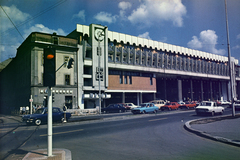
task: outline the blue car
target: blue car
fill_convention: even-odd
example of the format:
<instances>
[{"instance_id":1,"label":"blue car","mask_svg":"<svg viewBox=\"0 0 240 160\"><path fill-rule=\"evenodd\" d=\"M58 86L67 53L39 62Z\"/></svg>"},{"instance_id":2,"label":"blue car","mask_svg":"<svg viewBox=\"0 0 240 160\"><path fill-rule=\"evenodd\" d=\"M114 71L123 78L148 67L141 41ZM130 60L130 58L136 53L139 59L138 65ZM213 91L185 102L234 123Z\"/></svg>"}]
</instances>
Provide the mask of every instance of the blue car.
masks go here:
<instances>
[{"instance_id":1,"label":"blue car","mask_svg":"<svg viewBox=\"0 0 240 160\"><path fill-rule=\"evenodd\" d=\"M130 111L134 114L143 114L151 112L156 113L158 113L156 112L160 109L152 103L144 103L140 105L140 107L135 108Z\"/></svg>"},{"instance_id":2,"label":"blue car","mask_svg":"<svg viewBox=\"0 0 240 160\"><path fill-rule=\"evenodd\" d=\"M22 121L27 123L28 124L32 124L39 125L43 123L47 123L48 119L48 115L47 112L48 108L46 106L45 108L41 108L37 110L34 114L25 115L22 117ZM52 118L53 122L63 122L64 120L64 112L61 111L60 108L56 107L53 107L52 110ZM71 114L70 113L66 113L66 121L68 121L68 120L71 116Z\"/></svg>"}]
</instances>

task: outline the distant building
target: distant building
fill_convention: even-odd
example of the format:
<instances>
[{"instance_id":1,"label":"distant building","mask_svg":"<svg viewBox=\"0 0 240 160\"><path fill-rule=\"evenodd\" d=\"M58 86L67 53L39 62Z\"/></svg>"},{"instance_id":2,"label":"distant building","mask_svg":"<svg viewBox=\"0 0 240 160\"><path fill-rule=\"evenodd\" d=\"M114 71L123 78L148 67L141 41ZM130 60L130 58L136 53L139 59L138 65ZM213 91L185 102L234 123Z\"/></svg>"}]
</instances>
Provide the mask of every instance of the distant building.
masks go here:
<instances>
[{"instance_id":1,"label":"distant building","mask_svg":"<svg viewBox=\"0 0 240 160\"><path fill-rule=\"evenodd\" d=\"M95 108L99 105L98 101L99 87L99 73L100 75L100 87L102 99L102 106L104 107L111 103L125 103L130 102L137 104L155 99L166 99L171 101L202 100L229 100L230 89L229 78L228 58L223 56L213 54L155 41L115 32L109 31L106 27L98 25L92 24L88 26L78 24L76 30L65 36L35 32L31 33L25 41L18 48L16 57L0 72L0 102L1 112L5 112L13 110L17 110L22 106L29 106L30 94L33 98L33 104L37 106L44 105L44 99L47 95L46 87L43 86L43 52L44 48L53 47L56 49L56 68L58 68L70 58L74 58L74 64L73 68L69 69L65 65L56 72L56 85L53 89L54 99L53 106L57 107L61 107L65 105L70 109L82 109ZM240 89L240 67L237 60L233 59L234 69L236 73L236 95L239 95ZM99 64L98 53L101 53L100 60L100 69Z\"/></svg>"}]
</instances>

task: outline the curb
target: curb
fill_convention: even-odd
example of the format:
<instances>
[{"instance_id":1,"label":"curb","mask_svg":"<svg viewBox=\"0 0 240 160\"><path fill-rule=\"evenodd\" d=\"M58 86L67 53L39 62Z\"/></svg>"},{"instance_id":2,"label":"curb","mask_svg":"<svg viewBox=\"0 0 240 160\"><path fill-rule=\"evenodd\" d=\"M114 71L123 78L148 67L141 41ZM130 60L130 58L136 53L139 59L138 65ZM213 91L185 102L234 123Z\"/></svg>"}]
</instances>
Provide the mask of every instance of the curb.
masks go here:
<instances>
[{"instance_id":1,"label":"curb","mask_svg":"<svg viewBox=\"0 0 240 160\"><path fill-rule=\"evenodd\" d=\"M217 117L209 118L205 118L197 119L189 121L184 124L184 128L188 131L202 137L212 140L228 144L235 146L240 147L240 142L237 142L230 139L218 136L213 136L202 131L195 129L194 130L191 126L191 124L198 122L200 122L205 120L209 120L210 121L204 123L211 123L211 122L223 120L228 119L232 119L239 118L240 116L240 114L236 114L235 117L233 117L229 115Z\"/></svg>"},{"instance_id":2,"label":"curb","mask_svg":"<svg viewBox=\"0 0 240 160\"><path fill-rule=\"evenodd\" d=\"M48 160L46 159L51 159L55 160L56 159L60 160L61 159L68 160L72 160L71 153L71 151L67 149L55 148L53 148L53 154L58 154L56 153L60 154L59 153L61 154L55 157L54 156L52 157L48 157L47 155L47 151L49 150L45 149L40 149L31 151L27 154L26 154L22 160L31 160L44 159Z\"/></svg>"}]
</instances>

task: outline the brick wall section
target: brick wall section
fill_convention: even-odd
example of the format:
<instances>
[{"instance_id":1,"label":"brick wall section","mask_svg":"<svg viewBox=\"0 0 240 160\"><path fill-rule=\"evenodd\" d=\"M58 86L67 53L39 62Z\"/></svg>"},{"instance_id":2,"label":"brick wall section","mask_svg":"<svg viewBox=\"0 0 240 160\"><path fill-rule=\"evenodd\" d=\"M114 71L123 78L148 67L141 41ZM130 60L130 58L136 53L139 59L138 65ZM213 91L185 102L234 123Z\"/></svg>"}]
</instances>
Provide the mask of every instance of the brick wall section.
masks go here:
<instances>
[{"instance_id":1,"label":"brick wall section","mask_svg":"<svg viewBox=\"0 0 240 160\"><path fill-rule=\"evenodd\" d=\"M124 84L124 77L123 80L123 84L120 84L119 75L109 75L109 83L108 90L137 90L152 91L156 91L156 78L152 78L153 84L154 85L150 85L150 77L140 77L132 76L132 85L131 83L130 85L128 80L128 84ZM129 78L128 76L127 78Z\"/></svg>"}]
</instances>

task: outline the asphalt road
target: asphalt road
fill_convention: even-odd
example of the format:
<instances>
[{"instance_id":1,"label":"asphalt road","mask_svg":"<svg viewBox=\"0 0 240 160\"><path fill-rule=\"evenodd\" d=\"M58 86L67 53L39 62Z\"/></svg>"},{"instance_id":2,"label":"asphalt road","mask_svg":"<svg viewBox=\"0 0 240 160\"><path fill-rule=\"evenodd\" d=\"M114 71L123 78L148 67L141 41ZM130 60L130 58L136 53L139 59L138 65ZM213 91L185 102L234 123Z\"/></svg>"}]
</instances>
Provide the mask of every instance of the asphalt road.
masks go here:
<instances>
[{"instance_id":1,"label":"asphalt road","mask_svg":"<svg viewBox=\"0 0 240 160\"><path fill-rule=\"evenodd\" d=\"M112 120L85 121L68 123L64 124L59 123L54 125L53 130L53 148L64 148L71 151L73 160L83 159L86 160L113 160L111 159L117 160L136 159L140 160L153 159L162 159L166 160L171 159L185 160L189 159L193 160L208 159L214 160L239 159L240 153L240 148L202 138L190 133L183 128L183 126L186 121L199 118L199 116L196 116L194 111L176 111L171 112L161 112L157 114L133 115L126 113L126 117L119 116ZM15 136L15 140L19 140L19 144L11 148L14 148L6 153L6 151L10 149L14 139L8 145L5 141L5 152L1 151L5 156L6 160L13 158L13 156L21 158L28 152L32 150L47 148L47 125L41 125L40 127L23 125L16 130L14 134L8 135L7 137ZM24 141L23 137L31 134L31 136Z\"/></svg>"}]
</instances>

